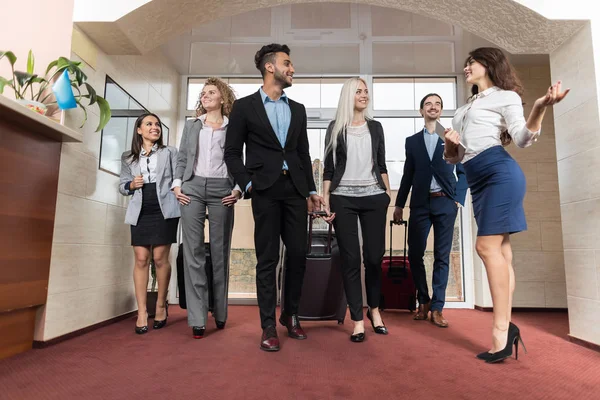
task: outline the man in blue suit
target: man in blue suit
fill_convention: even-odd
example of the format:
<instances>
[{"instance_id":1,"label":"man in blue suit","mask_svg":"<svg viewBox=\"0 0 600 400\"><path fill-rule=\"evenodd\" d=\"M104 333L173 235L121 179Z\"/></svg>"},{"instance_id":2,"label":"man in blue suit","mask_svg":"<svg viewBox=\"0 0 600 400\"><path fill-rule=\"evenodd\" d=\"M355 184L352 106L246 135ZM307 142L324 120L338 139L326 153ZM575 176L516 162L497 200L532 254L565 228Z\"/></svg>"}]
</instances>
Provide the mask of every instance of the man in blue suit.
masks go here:
<instances>
[{"instance_id":1,"label":"man in blue suit","mask_svg":"<svg viewBox=\"0 0 600 400\"><path fill-rule=\"evenodd\" d=\"M402 179L395 203L394 220L401 221L405 204L411 187L410 214L408 226L408 256L417 292L419 306L414 320L426 320L431 309L431 322L440 327L447 327L448 323L442 313L445 302L445 295L449 273L449 258L452 245L454 226L459 206L464 205L467 188L465 173L461 164L453 165L447 163L443 158L443 142L435 132L436 122L440 117L443 107L443 101L439 95L432 93L421 99L420 112L426 122L423 130L407 138L405 143L406 157ZM423 260L429 233L433 224L434 235L433 296L429 297L425 268Z\"/></svg>"}]
</instances>

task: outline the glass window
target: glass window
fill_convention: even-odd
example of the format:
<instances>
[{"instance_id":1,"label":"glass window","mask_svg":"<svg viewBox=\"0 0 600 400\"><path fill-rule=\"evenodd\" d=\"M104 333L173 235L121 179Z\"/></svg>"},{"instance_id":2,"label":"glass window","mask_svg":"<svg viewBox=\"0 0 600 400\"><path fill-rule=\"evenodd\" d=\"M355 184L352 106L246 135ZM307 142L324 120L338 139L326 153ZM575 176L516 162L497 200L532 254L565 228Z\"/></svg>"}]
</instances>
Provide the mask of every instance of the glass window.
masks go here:
<instances>
[{"instance_id":1,"label":"glass window","mask_svg":"<svg viewBox=\"0 0 600 400\"><path fill-rule=\"evenodd\" d=\"M373 89L372 97L374 110L414 110L414 90L415 88L413 79L385 78L377 78L373 80Z\"/></svg>"},{"instance_id":2,"label":"glass window","mask_svg":"<svg viewBox=\"0 0 600 400\"><path fill-rule=\"evenodd\" d=\"M324 161L324 142L326 133L326 129L307 129L311 159L313 162L317 159Z\"/></svg>"},{"instance_id":3,"label":"glass window","mask_svg":"<svg viewBox=\"0 0 600 400\"><path fill-rule=\"evenodd\" d=\"M321 94L321 88L320 79L309 79L295 78L292 86L285 89L285 93L289 98L302 104L307 108L321 108L320 100Z\"/></svg>"},{"instance_id":4,"label":"glass window","mask_svg":"<svg viewBox=\"0 0 600 400\"><path fill-rule=\"evenodd\" d=\"M199 78L200 79L194 78L190 78L188 81L187 104L187 110L195 110L199 95L203 87L205 79Z\"/></svg>"},{"instance_id":5,"label":"glass window","mask_svg":"<svg viewBox=\"0 0 600 400\"><path fill-rule=\"evenodd\" d=\"M119 175L121 171L121 157L122 153L130 149L135 122L139 116L148 111L132 97L109 77L107 75L105 89L105 97L111 107L112 118L101 132L100 161L99 168L103 170L114 174ZM163 143L167 145L169 137L169 128L163 124L162 128Z\"/></svg>"},{"instance_id":6,"label":"glass window","mask_svg":"<svg viewBox=\"0 0 600 400\"><path fill-rule=\"evenodd\" d=\"M456 109L456 78L417 78L413 79L401 78L375 78L373 81L373 110L419 110L421 101L424 96L430 93L435 93L439 94L444 102L444 109L449 110Z\"/></svg>"},{"instance_id":7,"label":"glass window","mask_svg":"<svg viewBox=\"0 0 600 400\"><path fill-rule=\"evenodd\" d=\"M425 95L432 93L436 93L440 95L443 101L445 110L452 110L456 109L456 96L455 92L456 82L455 78L429 78L425 79L420 78L415 80L415 98L414 109L419 110L420 106L420 102Z\"/></svg>"},{"instance_id":8,"label":"glass window","mask_svg":"<svg viewBox=\"0 0 600 400\"><path fill-rule=\"evenodd\" d=\"M230 78L228 83L232 87L238 99L252 94L259 90L262 85L262 79L236 79Z\"/></svg>"},{"instance_id":9,"label":"glass window","mask_svg":"<svg viewBox=\"0 0 600 400\"><path fill-rule=\"evenodd\" d=\"M321 79L321 94L320 98L321 108L337 108L343 84L347 79Z\"/></svg>"}]
</instances>

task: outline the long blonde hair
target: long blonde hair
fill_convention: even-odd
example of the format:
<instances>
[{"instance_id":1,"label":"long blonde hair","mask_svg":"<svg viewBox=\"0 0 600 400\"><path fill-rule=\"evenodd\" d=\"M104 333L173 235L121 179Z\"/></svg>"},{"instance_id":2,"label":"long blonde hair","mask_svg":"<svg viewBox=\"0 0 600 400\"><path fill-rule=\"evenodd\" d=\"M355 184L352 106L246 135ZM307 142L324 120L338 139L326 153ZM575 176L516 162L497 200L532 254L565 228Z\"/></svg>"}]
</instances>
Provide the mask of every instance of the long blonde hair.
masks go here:
<instances>
[{"instance_id":1,"label":"long blonde hair","mask_svg":"<svg viewBox=\"0 0 600 400\"><path fill-rule=\"evenodd\" d=\"M352 125L355 105L355 95L361 81L368 88L365 80L359 77L354 77L347 80L343 85L341 92L335 117L335 122L333 126L329 143L326 144L325 155L329 154L330 151L333 152L335 159L335 154L337 147L339 136L345 132L348 126ZM363 113L366 120L372 119L371 118L366 109Z\"/></svg>"}]
</instances>

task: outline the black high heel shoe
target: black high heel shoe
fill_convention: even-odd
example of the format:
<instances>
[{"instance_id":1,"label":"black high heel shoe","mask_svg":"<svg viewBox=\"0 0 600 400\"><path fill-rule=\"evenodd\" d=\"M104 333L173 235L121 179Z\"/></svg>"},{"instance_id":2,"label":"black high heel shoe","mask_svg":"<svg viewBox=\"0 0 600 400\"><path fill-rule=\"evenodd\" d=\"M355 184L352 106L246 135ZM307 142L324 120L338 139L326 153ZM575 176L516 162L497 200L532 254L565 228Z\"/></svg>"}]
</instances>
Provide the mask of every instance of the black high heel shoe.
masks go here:
<instances>
[{"instance_id":1,"label":"black high heel shoe","mask_svg":"<svg viewBox=\"0 0 600 400\"><path fill-rule=\"evenodd\" d=\"M485 361L489 359L491 356L493 354L488 351L485 351L487 352L483 352L476 355L477 358ZM519 332L519 328L514 324L511 321L509 324L509 334L514 331Z\"/></svg>"},{"instance_id":2,"label":"black high heel shoe","mask_svg":"<svg viewBox=\"0 0 600 400\"><path fill-rule=\"evenodd\" d=\"M153 327L153 329L160 329L166 326L168 317L168 304L167 302L165 309L166 307L166 318L163 320L154 320Z\"/></svg>"},{"instance_id":3,"label":"black high heel shoe","mask_svg":"<svg viewBox=\"0 0 600 400\"><path fill-rule=\"evenodd\" d=\"M520 342L525 352L527 353L524 343L521 337L519 328L513 324L509 324L507 343L504 349L499 351L495 353L490 353L490 357L486 359L486 363L496 363L504 360L508 358L512 355L512 350L513 344L515 347L515 359L519 360L518 359L518 347Z\"/></svg>"},{"instance_id":4,"label":"black high heel shoe","mask_svg":"<svg viewBox=\"0 0 600 400\"><path fill-rule=\"evenodd\" d=\"M350 340L353 342L363 342L365 338L365 336L364 332L360 332L362 333L352 334L351 333Z\"/></svg>"},{"instance_id":5,"label":"black high heel shoe","mask_svg":"<svg viewBox=\"0 0 600 400\"><path fill-rule=\"evenodd\" d=\"M136 324L135 329L135 333L138 334L144 334L148 332L149 331L147 323L145 326L139 327ZM148 316L146 312L146 316L148 319Z\"/></svg>"},{"instance_id":6,"label":"black high heel shoe","mask_svg":"<svg viewBox=\"0 0 600 400\"><path fill-rule=\"evenodd\" d=\"M374 323L370 310L370 308L368 308L367 312L367 316L370 321L375 333L380 334L386 335L389 333L385 325L377 326L377 328L374 324Z\"/></svg>"}]
</instances>

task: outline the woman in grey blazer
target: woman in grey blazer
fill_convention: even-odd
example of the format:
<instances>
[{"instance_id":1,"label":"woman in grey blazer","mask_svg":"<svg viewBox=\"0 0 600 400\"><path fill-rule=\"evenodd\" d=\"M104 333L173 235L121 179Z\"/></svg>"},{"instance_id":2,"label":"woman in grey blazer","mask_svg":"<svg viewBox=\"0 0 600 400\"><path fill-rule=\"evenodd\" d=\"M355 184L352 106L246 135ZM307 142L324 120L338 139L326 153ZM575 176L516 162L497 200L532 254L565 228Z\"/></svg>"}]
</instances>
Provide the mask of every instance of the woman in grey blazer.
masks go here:
<instances>
[{"instance_id":1,"label":"woman in grey blazer","mask_svg":"<svg viewBox=\"0 0 600 400\"><path fill-rule=\"evenodd\" d=\"M234 217L234 205L241 196L241 191L230 175L224 161L224 148L229 114L235 99L234 93L228 84L217 78L208 78L201 92L197 107L197 118L186 122L182 136L173 186L174 191L181 205L184 272L188 317L188 324L192 329L193 337L198 340L204 336L208 311L208 288L204 239L204 227L207 208L209 213L210 250L212 265L214 306L213 313L218 329L224 329L227 317L227 306L229 271L229 257Z\"/></svg>"},{"instance_id":2,"label":"woman in grey blazer","mask_svg":"<svg viewBox=\"0 0 600 400\"><path fill-rule=\"evenodd\" d=\"M134 280L135 291L138 308L138 317L134 331L140 335L148 332L148 316L146 308L146 295L148 283L150 254L152 250L158 282L158 296L153 329L160 329L166 325L168 317L166 299L171 270L168 258L171 244L176 242L177 229L180 212L178 201L171 190L177 157L177 149L163 145L162 136L162 125L158 116L151 113L145 113L138 118L134 127L131 150L123 153L121 169L119 190L122 195L131 197L127 208L125 222L131 225L131 242L135 255Z\"/></svg>"}]
</instances>

